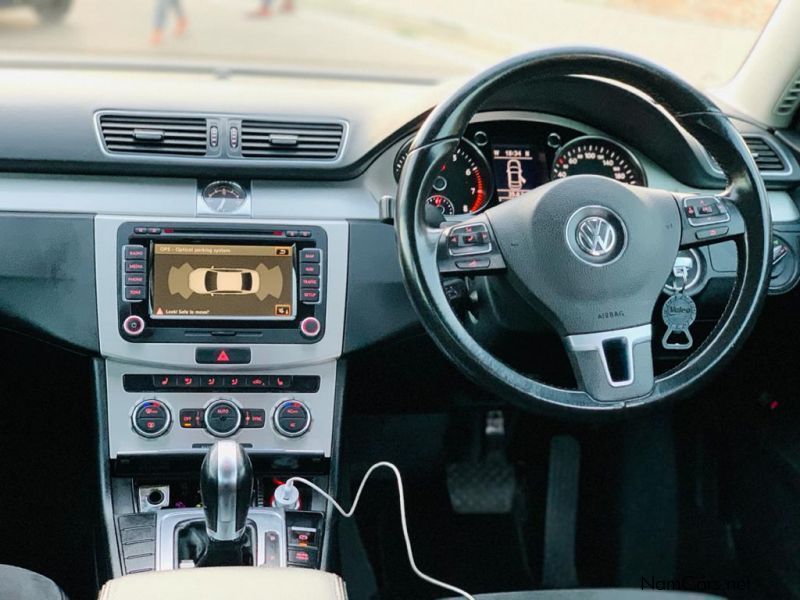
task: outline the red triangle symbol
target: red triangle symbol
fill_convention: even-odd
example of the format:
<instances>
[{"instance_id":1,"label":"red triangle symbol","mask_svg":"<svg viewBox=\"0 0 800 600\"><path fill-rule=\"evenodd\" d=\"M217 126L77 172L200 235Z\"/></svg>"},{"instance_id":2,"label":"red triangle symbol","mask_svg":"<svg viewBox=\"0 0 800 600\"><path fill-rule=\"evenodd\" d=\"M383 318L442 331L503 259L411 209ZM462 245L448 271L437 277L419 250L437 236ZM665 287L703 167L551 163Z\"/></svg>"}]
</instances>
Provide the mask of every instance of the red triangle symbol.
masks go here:
<instances>
[{"instance_id":1,"label":"red triangle symbol","mask_svg":"<svg viewBox=\"0 0 800 600\"><path fill-rule=\"evenodd\" d=\"M225 350L221 350L217 357L216 362L229 362L230 360L229 356L228 355Z\"/></svg>"}]
</instances>

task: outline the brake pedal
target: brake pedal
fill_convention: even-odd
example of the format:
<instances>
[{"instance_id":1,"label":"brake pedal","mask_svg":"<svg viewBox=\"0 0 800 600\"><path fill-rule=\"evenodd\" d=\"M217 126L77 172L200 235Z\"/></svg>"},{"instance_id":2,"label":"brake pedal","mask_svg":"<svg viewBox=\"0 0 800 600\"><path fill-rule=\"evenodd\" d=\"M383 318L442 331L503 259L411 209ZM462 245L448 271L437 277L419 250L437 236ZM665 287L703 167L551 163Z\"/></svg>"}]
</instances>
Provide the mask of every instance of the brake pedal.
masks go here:
<instances>
[{"instance_id":1,"label":"brake pedal","mask_svg":"<svg viewBox=\"0 0 800 600\"><path fill-rule=\"evenodd\" d=\"M452 463L447 465L447 487L453 511L460 514L504 514L512 512L513 502L517 485L515 470L506 458L505 445L505 423L502 411L489 411L486 416L484 435L486 452L476 460Z\"/></svg>"}]
</instances>

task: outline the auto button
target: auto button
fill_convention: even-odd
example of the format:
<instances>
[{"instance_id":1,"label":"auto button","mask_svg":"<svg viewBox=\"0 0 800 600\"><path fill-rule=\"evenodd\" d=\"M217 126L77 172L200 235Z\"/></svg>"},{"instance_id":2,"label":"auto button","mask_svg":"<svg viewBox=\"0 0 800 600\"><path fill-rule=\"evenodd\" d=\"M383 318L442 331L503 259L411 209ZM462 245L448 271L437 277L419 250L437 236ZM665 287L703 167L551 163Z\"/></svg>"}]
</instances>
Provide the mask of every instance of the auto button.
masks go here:
<instances>
[{"instance_id":1,"label":"auto button","mask_svg":"<svg viewBox=\"0 0 800 600\"><path fill-rule=\"evenodd\" d=\"M241 413L238 407L229 400L220 399L213 402L206 408L204 418L207 431L218 437L227 437L234 434L239 428L241 423Z\"/></svg>"}]
</instances>

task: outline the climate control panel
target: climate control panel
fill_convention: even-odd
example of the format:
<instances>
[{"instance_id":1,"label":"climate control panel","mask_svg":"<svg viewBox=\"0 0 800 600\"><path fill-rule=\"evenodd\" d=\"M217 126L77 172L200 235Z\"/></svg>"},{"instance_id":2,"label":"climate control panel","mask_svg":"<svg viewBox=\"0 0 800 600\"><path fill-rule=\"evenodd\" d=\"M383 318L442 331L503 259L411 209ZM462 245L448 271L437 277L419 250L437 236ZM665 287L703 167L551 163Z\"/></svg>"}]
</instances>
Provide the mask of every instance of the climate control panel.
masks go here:
<instances>
[{"instance_id":1,"label":"climate control panel","mask_svg":"<svg viewBox=\"0 0 800 600\"><path fill-rule=\"evenodd\" d=\"M213 399L205 408L186 408L180 409L178 420L179 426L183 429L201 429L217 438L226 438L234 435L242 429L260 429L265 427L267 422L266 410L259 408L243 408L234 399L224 398ZM140 402L134 409L131 418L131 425L135 432L146 438L154 438L166 434L172 425L172 414L166 403L158 399L151 399ZM288 438L295 438L303 435L309 430L311 423L311 411L304 403L293 398L284 398L272 409L271 425L277 433Z\"/></svg>"},{"instance_id":2,"label":"climate control panel","mask_svg":"<svg viewBox=\"0 0 800 600\"><path fill-rule=\"evenodd\" d=\"M249 373L236 366L226 370L218 369L213 372L160 372L148 367L107 361L106 367L109 443L112 459L127 455L183 454L204 453L216 440L225 438L237 441L251 453L330 456L333 430L336 362L282 369L278 372Z\"/></svg>"}]
</instances>

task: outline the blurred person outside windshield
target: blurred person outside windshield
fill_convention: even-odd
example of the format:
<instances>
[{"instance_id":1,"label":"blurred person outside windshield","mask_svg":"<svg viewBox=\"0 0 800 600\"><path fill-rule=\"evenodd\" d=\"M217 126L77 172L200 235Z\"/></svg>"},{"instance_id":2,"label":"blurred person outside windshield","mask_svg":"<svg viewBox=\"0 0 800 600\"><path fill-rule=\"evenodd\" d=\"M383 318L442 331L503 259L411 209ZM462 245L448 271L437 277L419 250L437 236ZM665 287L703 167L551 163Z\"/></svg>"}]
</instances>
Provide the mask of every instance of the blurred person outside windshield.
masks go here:
<instances>
[{"instance_id":1,"label":"blurred person outside windshield","mask_svg":"<svg viewBox=\"0 0 800 600\"><path fill-rule=\"evenodd\" d=\"M159 45L163 40L165 26L170 12L174 12L176 16L175 36L180 36L184 34L188 26L188 21L181 0L156 0L155 10L151 40L151 45Z\"/></svg>"},{"instance_id":2,"label":"blurred person outside windshield","mask_svg":"<svg viewBox=\"0 0 800 600\"><path fill-rule=\"evenodd\" d=\"M260 5L257 10L253 12L251 16L258 17L268 17L272 15L272 11L274 0L260 0ZM281 10L284 12L291 12L294 8L294 4L293 0L284 0Z\"/></svg>"}]
</instances>

